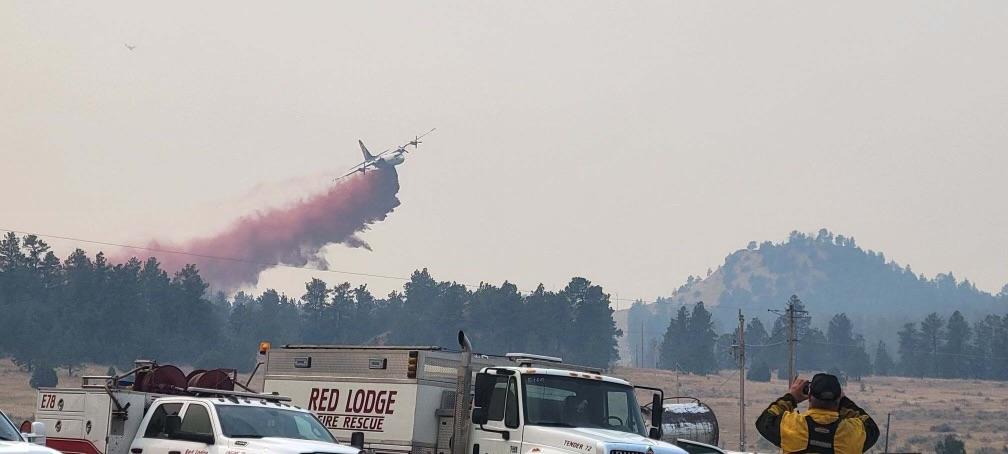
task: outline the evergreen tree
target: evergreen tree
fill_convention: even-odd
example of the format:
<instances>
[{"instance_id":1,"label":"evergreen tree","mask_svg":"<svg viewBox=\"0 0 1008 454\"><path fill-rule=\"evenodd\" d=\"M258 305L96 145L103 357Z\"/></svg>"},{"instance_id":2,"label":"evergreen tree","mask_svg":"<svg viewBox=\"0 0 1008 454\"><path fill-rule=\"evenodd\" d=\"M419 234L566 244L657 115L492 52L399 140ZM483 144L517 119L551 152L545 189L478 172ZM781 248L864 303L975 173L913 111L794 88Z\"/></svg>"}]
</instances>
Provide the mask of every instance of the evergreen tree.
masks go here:
<instances>
[{"instance_id":1,"label":"evergreen tree","mask_svg":"<svg viewBox=\"0 0 1008 454\"><path fill-rule=\"evenodd\" d=\"M56 372L50 365L43 363L33 369L29 383L31 387L36 389L44 387L55 387L58 383L58 377Z\"/></svg>"},{"instance_id":2,"label":"evergreen tree","mask_svg":"<svg viewBox=\"0 0 1008 454\"><path fill-rule=\"evenodd\" d=\"M915 377L923 377L927 367L924 362L927 353L924 353L925 341L921 333L917 328L916 323L906 323L898 333L899 341L900 369L904 375Z\"/></svg>"},{"instance_id":3,"label":"evergreen tree","mask_svg":"<svg viewBox=\"0 0 1008 454\"><path fill-rule=\"evenodd\" d=\"M753 317L747 322L745 330L746 359L749 364L753 364L757 362L767 362L767 353L766 346L770 341L770 337L761 321L758 317Z\"/></svg>"},{"instance_id":4,"label":"evergreen tree","mask_svg":"<svg viewBox=\"0 0 1008 454\"><path fill-rule=\"evenodd\" d=\"M313 344L326 344L328 332L331 326L331 322L334 318L329 303L330 290L325 282L314 277L310 282L306 283L305 287L306 291L301 298L303 302L301 307L303 315L304 331L304 341Z\"/></svg>"},{"instance_id":5,"label":"evergreen tree","mask_svg":"<svg viewBox=\"0 0 1008 454\"><path fill-rule=\"evenodd\" d=\"M879 341L875 352L874 369L875 375L884 376L890 376L895 370L895 365L886 345L883 341Z\"/></svg>"},{"instance_id":6,"label":"evergreen tree","mask_svg":"<svg viewBox=\"0 0 1008 454\"><path fill-rule=\"evenodd\" d=\"M769 382L771 378L771 373L769 367L766 362L760 361L748 369L746 376L746 380L757 382Z\"/></svg>"},{"instance_id":7,"label":"evergreen tree","mask_svg":"<svg viewBox=\"0 0 1008 454\"><path fill-rule=\"evenodd\" d=\"M851 322L844 313L838 313L830 320L826 334L828 346L827 347L828 355L831 365L845 372L850 373L855 349L853 327Z\"/></svg>"},{"instance_id":8,"label":"evergreen tree","mask_svg":"<svg viewBox=\"0 0 1008 454\"><path fill-rule=\"evenodd\" d=\"M685 358L686 354L686 345L689 326L689 311L685 306L681 306L678 310L675 317L672 318L663 338L660 351L660 357L659 366L663 369L685 371L682 363L686 362Z\"/></svg>"},{"instance_id":9,"label":"evergreen tree","mask_svg":"<svg viewBox=\"0 0 1008 454\"><path fill-rule=\"evenodd\" d=\"M955 311L949 318L946 327L946 340L940 348L940 361L939 365L940 375L947 378L975 377L978 375L971 369L972 363L969 357L970 351L971 329L968 323L959 311Z\"/></svg>"},{"instance_id":10,"label":"evergreen tree","mask_svg":"<svg viewBox=\"0 0 1008 454\"><path fill-rule=\"evenodd\" d=\"M683 357L685 364L681 365L689 372L702 375L718 372L717 361L714 355L714 346L717 336L713 329L713 325L711 313L705 309L703 302L698 302L694 307L689 317L687 325L687 349Z\"/></svg>"},{"instance_id":11,"label":"evergreen tree","mask_svg":"<svg viewBox=\"0 0 1008 454\"><path fill-rule=\"evenodd\" d=\"M609 295L603 293L602 288L583 278L574 277L562 293L573 304L573 323L578 329L571 331L568 340L566 349L575 363L607 368L618 359L617 338L622 336L622 331L618 329L612 316L613 310L610 305Z\"/></svg>"},{"instance_id":12,"label":"evergreen tree","mask_svg":"<svg viewBox=\"0 0 1008 454\"><path fill-rule=\"evenodd\" d=\"M925 372L926 376L935 377L939 375L939 353L944 341L945 336L944 321L938 314L933 312L927 315L921 323L921 334L923 341L923 345L927 352L927 359ZM950 276L950 278L954 284L954 278Z\"/></svg>"}]
</instances>

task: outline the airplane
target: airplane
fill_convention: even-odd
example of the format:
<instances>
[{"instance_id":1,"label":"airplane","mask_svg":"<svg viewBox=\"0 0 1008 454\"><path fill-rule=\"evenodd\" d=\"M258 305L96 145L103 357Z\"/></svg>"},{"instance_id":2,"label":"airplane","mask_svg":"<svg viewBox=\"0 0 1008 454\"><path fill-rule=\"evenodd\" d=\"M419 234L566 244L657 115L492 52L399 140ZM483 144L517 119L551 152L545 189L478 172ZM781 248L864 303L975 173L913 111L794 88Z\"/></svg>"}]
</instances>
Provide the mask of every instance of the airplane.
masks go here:
<instances>
[{"instance_id":1,"label":"airplane","mask_svg":"<svg viewBox=\"0 0 1008 454\"><path fill-rule=\"evenodd\" d=\"M366 172L369 167L377 169L390 168L402 164L405 160L405 154L409 153L408 146L413 146L415 150L421 142L422 143L421 139L435 130L436 127L420 135L416 135L414 139L394 149L388 149L376 155L371 154L361 139L358 142L364 158L364 161L350 168L348 173L337 178L337 181L358 172L366 174Z\"/></svg>"}]
</instances>

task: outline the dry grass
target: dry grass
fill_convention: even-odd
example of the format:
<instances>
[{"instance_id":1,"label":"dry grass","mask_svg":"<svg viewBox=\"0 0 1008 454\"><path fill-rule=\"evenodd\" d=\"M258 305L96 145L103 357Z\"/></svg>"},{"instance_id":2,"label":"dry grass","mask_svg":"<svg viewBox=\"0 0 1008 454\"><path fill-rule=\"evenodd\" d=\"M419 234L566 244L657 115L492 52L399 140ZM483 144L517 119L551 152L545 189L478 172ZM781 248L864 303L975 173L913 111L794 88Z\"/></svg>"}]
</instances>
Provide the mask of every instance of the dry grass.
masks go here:
<instances>
[{"instance_id":1,"label":"dry grass","mask_svg":"<svg viewBox=\"0 0 1008 454\"><path fill-rule=\"evenodd\" d=\"M30 373L22 370L16 366L8 358L2 358L0 362L0 407L16 424L24 420L33 418L36 400L36 391L29 386ZM58 369L59 386L76 387L80 385L80 375L103 375L107 370L107 366L103 367L89 365L82 371L74 370L74 376L68 376L66 369Z\"/></svg>"},{"instance_id":2,"label":"dry grass","mask_svg":"<svg viewBox=\"0 0 1008 454\"><path fill-rule=\"evenodd\" d=\"M975 452L984 448L1001 452L1008 444L1008 383L974 380L917 379L894 377L868 377L863 380L864 391L858 382L851 381L846 388L847 394L860 406L870 413L882 429L884 439L886 414L893 413L889 442L890 452L933 452L935 440L953 432L966 442L967 452ZM685 395L699 398L712 407L718 417L723 446L737 450L739 437L738 376L730 372L705 377L685 374L677 375L673 372L644 369L619 368L613 374L639 384L660 387L669 395ZM767 444L758 445L761 438L754 428L755 417L772 401L788 390L782 379L768 383L746 382L746 434L748 450L759 447L762 452L772 452ZM883 442L882 437L872 452L882 452Z\"/></svg>"},{"instance_id":3,"label":"dry grass","mask_svg":"<svg viewBox=\"0 0 1008 454\"><path fill-rule=\"evenodd\" d=\"M890 452L932 452L935 441L948 433L955 433L965 441L968 452L987 450L1001 452L1008 444L1008 383L973 380L916 379L892 377L868 377L863 380L864 392L856 381L848 384L847 393L873 416L884 432L885 414L890 411L893 417L890 438ZM658 370L619 368L613 374L638 384L661 387L669 395L685 395L699 398L714 409L719 421L723 447L738 448L738 376L730 372L704 377ZM0 407L16 422L33 417L36 393L28 384L29 374L5 359L0 359ZM768 383L746 382L746 424L748 449L759 449L763 452L773 452L754 429L755 418L772 401L787 391L783 381L775 380ZM108 367L90 365L71 377L63 370L58 371L60 386L79 387L81 374L103 375ZM882 452L881 440L873 452Z\"/></svg>"}]
</instances>

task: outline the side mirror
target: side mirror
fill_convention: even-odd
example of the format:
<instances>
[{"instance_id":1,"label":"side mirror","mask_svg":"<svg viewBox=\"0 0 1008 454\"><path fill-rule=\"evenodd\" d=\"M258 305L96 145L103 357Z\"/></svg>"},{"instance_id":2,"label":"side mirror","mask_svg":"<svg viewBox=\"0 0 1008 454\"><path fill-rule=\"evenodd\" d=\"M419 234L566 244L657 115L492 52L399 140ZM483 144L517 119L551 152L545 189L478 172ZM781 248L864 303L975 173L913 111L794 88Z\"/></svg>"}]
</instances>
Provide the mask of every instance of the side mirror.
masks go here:
<instances>
[{"instance_id":1,"label":"side mirror","mask_svg":"<svg viewBox=\"0 0 1008 454\"><path fill-rule=\"evenodd\" d=\"M662 420L664 411L661 394L655 393L653 395L651 409L651 423L652 429L649 437L656 440L661 438Z\"/></svg>"},{"instance_id":2,"label":"side mirror","mask_svg":"<svg viewBox=\"0 0 1008 454\"><path fill-rule=\"evenodd\" d=\"M649 431L649 438L656 440L660 440L661 438L661 431L659 427L651 427Z\"/></svg>"},{"instance_id":3,"label":"side mirror","mask_svg":"<svg viewBox=\"0 0 1008 454\"><path fill-rule=\"evenodd\" d=\"M478 425L482 425L487 423L488 419L488 411L486 407L474 407L472 413L472 423Z\"/></svg>"},{"instance_id":4,"label":"side mirror","mask_svg":"<svg viewBox=\"0 0 1008 454\"><path fill-rule=\"evenodd\" d=\"M181 417L177 415L167 415L165 421L164 433L169 436L174 436L180 432L181 424Z\"/></svg>"},{"instance_id":5,"label":"side mirror","mask_svg":"<svg viewBox=\"0 0 1008 454\"><path fill-rule=\"evenodd\" d=\"M485 373L477 373L474 388L474 398L473 407L488 407L497 381L497 376Z\"/></svg>"},{"instance_id":6,"label":"side mirror","mask_svg":"<svg viewBox=\"0 0 1008 454\"><path fill-rule=\"evenodd\" d=\"M350 445L358 449L363 449L364 445L364 432L354 432L351 434Z\"/></svg>"},{"instance_id":7,"label":"side mirror","mask_svg":"<svg viewBox=\"0 0 1008 454\"><path fill-rule=\"evenodd\" d=\"M180 431L175 433L172 437L174 439L194 442L201 443L209 445L213 445L215 442L213 435L209 434L204 434L188 432L182 432Z\"/></svg>"}]
</instances>

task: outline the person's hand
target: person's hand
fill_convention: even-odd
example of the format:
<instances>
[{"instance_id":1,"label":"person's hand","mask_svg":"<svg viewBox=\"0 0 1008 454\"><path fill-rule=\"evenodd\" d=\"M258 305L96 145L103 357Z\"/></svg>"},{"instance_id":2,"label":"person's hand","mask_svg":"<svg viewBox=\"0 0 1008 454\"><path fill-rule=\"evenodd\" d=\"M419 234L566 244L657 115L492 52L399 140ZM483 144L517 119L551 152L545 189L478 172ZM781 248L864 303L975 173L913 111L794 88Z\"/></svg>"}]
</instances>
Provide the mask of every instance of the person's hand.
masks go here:
<instances>
[{"instance_id":1,"label":"person's hand","mask_svg":"<svg viewBox=\"0 0 1008 454\"><path fill-rule=\"evenodd\" d=\"M789 390L789 394L794 398L797 403L800 403L809 398L805 393L805 386L809 383L808 380L803 379L800 377L796 377L790 386Z\"/></svg>"}]
</instances>

